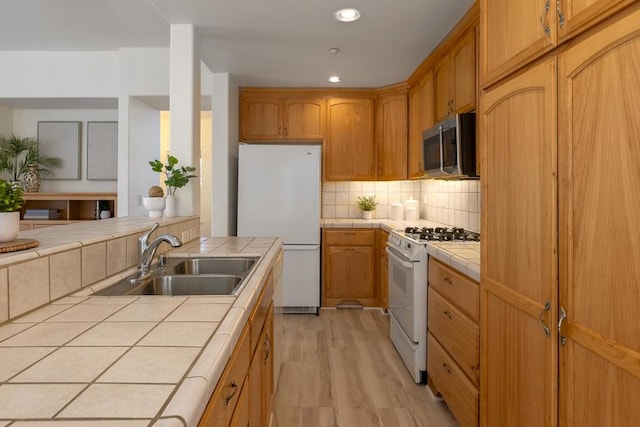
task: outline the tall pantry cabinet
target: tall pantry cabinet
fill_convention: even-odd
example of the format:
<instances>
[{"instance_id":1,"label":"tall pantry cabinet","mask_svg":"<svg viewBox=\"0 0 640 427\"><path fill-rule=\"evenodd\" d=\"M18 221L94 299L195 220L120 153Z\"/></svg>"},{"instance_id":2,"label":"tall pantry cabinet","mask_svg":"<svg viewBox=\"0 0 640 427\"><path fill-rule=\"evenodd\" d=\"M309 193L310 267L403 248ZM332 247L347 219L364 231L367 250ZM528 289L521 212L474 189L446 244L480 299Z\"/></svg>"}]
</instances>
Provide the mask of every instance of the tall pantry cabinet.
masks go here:
<instances>
[{"instance_id":1,"label":"tall pantry cabinet","mask_svg":"<svg viewBox=\"0 0 640 427\"><path fill-rule=\"evenodd\" d=\"M483 141L483 224L481 296L481 426L635 426L640 418L640 330L637 325L640 311L640 241L634 237L640 218L640 92L636 74L640 66L640 3L635 4L604 23L565 44L563 49L488 88L481 100L480 124Z\"/></svg>"}]
</instances>

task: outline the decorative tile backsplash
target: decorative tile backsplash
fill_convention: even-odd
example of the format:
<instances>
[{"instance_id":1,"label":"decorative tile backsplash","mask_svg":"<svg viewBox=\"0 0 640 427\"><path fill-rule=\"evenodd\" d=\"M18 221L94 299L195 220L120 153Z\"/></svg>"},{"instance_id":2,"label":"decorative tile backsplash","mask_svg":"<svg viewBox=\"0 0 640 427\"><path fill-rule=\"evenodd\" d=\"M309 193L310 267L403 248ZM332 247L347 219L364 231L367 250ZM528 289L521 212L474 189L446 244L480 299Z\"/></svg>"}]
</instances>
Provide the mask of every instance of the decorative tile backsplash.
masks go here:
<instances>
[{"instance_id":1,"label":"decorative tile backsplash","mask_svg":"<svg viewBox=\"0 0 640 427\"><path fill-rule=\"evenodd\" d=\"M322 187L322 217L327 219L334 218L361 218L361 212L356 204L358 196L375 195L379 204L374 213L374 218L381 219L389 218L389 207L392 203L403 202L412 197L420 202L420 218L442 223L451 226L457 226L474 231L480 231L480 181L474 180L449 181L429 179L418 181L383 181L379 182L361 181L323 182Z\"/></svg>"}]
</instances>

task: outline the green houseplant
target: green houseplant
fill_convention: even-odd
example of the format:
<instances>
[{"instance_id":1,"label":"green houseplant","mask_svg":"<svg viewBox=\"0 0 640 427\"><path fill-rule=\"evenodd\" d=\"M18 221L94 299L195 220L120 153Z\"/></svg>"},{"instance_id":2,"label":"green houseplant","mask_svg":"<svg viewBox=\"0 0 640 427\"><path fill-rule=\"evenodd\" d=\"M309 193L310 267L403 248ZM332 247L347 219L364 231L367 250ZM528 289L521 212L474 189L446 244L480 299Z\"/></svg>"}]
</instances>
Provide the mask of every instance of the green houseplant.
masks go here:
<instances>
[{"instance_id":1,"label":"green houseplant","mask_svg":"<svg viewBox=\"0 0 640 427\"><path fill-rule=\"evenodd\" d=\"M9 179L17 182L22 180L25 174L29 169L29 165L33 164L38 172L44 174L52 174L51 169L63 166L63 160L57 157L52 157L41 155L39 151L39 144L37 139L33 137L20 137L12 133L7 136L0 137L0 173L6 172L10 175Z\"/></svg>"},{"instance_id":2,"label":"green houseplant","mask_svg":"<svg viewBox=\"0 0 640 427\"><path fill-rule=\"evenodd\" d=\"M363 218L366 219L372 219L372 213L376 208L378 204L375 194L370 196L358 196L357 203L358 207L362 210Z\"/></svg>"},{"instance_id":3,"label":"green houseplant","mask_svg":"<svg viewBox=\"0 0 640 427\"><path fill-rule=\"evenodd\" d=\"M176 217L176 210L175 191L187 185L190 179L196 177L193 173L197 169L192 166L178 166L179 160L174 156L168 155L166 164L164 164L159 160L150 161L149 163L153 171L158 172L165 175L164 183L167 188L167 195L165 199L165 204L164 217Z\"/></svg>"},{"instance_id":4,"label":"green houseplant","mask_svg":"<svg viewBox=\"0 0 640 427\"><path fill-rule=\"evenodd\" d=\"M24 204L23 191L16 182L9 182L4 180L0 180L0 242L10 242L16 240L20 226L20 210Z\"/></svg>"}]
</instances>

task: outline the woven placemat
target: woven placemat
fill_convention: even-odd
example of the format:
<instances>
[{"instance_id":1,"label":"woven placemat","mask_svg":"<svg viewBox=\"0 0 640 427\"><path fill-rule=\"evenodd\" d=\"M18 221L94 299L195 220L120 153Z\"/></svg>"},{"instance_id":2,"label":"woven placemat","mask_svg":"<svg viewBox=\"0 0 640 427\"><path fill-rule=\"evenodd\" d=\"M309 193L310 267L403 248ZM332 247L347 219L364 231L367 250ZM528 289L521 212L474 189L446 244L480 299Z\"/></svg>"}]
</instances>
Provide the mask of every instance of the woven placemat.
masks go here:
<instances>
[{"instance_id":1,"label":"woven placemat","mask_svg":"<svg viewBox=\"0 0 640 427\"><path fill-rule=\"evenodd\" d=\"M4 253L18 251L33 248L38 246L39 242L34 239L17 239L11 242L0 243L0 253Z\"/></svg>"}]
</instances>

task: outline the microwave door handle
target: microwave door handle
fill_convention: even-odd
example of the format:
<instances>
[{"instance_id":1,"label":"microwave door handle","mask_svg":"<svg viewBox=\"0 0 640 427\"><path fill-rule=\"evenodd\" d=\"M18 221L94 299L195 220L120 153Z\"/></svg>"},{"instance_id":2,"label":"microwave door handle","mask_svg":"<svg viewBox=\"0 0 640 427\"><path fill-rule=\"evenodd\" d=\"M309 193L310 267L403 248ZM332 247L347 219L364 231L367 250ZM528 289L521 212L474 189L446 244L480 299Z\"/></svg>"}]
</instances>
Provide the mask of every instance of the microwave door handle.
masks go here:
<instances>
[{"instance_id":1,"label":"microwave door handle","mask_svg":"<svg viewBox=\"0 0 640 427\"><path fill-rule=\"evenodd\" d=\"M444 169L444 150L443 133L443 127L439 125L439 133L440 153L440 172L446 175L450 175Z\"/></svg>"}]
</instances>

